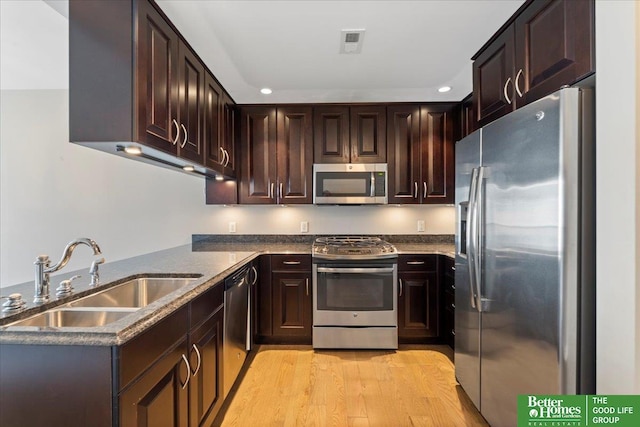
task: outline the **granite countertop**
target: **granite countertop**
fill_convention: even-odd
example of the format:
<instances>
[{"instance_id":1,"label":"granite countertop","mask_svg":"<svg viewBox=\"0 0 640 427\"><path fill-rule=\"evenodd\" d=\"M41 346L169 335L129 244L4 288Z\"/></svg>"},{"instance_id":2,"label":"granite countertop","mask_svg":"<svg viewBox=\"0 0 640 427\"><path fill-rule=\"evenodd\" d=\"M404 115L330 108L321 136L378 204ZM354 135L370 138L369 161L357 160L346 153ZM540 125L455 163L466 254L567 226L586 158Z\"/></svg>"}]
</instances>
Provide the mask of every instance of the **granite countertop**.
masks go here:
<instances>
[{"instance_id":1,"label":"granite countertop","mask_svg":"<svg viewBox=\"0 0 640 427\"><path fill-rule=\"evenodd\" d=\"M191 244L101 265L100 270L100 278L103 285L97 289L101 290L114 286L136 276L149 275L155 276L190 275L203 275L191 283L116 321L100 327L72 328L50 328L27 326L6 326L6 324L31 316L95 292L88 284L76 283L88 277L84 269L51 277L52 294L50 303L39 306L33 304L34 285L32 281L21 285L4 288L3 293L21 292L28 305L26 310L20 313L0 318L0 344L97 345L119 345L124 343L170 314L202 293L219 283L236 270L259 255L257 251L224 251L220 252L206 251L200 252L192 251ZM74 281L74 295L56 299L54 289L61 280L68 278L75 274L83 274L84 278Z\"/></svg>"},{"instance_id":2,"label":"granite countertop","mask_svg":"<svg viewBox=\"0 0 640 427\"><path fill-rule=\"evenodd\" d=\"M21 293L27 304L27 309L14 315L0 314L0 344L88 345L102 345L107 346L123 344L223 280L237 269L262 254L311 254L311 246L309 242L275 236L271 239L256 239L257 241L245 241L241 238L234 242L199 236L195 236L191 244L113 262L108 262L100 266L100 281L104 284L96 288L89 288L87 269L67 272L51 277L51 302L36 307L33 303L34 282L27 282L19 285L3 288L3 293ZM70 328L19 327L6 325L94 293L98 290L107 289L136 277L150 276L202 275L191 283L116 321L100 327ZM454 257L454 244L447 242L426 242L406 241L394 243L400 254L441 254ZM84 277L74 282L74 294L61 298L55 297L55 288L59 282L79 273Z\"/></svg>"}]
</instances>

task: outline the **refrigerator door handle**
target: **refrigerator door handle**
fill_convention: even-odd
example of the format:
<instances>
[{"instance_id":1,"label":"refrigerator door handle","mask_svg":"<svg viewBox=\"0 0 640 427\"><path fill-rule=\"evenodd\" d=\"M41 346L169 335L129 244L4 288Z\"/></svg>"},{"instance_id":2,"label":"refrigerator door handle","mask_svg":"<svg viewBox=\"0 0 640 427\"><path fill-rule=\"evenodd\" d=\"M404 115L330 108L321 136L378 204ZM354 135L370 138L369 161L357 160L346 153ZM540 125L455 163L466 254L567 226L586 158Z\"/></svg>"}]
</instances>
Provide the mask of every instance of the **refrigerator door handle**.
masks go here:
<instances>
[{"instance_id":1,"label":"refrigerator door handle","mask_svg":"<svg viewBox=\"0 0 640 427\"><path fill-rule=\"evenodd\" d=\"M485 167L479 167L478 170L476 186L476 194L474 208L474 237L476 240L474 243L475 254L474 252L474 260L475 284L476 306L479 312L484 311L481 289L482 275L482 251L481 249L483 240L482 215L484 208L483 186Z\"/></svg>"},{"instance_id":2,"label":"refrigerator door handle","mask_svg":"<svg viewBox=\"0 0 640 427\"><path fill-rule=\"evenodd\" d=\"M471 175L471 181L469 195L469 200L467 212L467 227L466 231L467 251L467 257L469 276L470 298L471 307L477 309L476 302L475 287L474 282L476 279L476 274L474 270L476 264L475 259L476 244L475 215L474 216L476 202L478 169L473 167Z\"/></svg>"}]
</instances>

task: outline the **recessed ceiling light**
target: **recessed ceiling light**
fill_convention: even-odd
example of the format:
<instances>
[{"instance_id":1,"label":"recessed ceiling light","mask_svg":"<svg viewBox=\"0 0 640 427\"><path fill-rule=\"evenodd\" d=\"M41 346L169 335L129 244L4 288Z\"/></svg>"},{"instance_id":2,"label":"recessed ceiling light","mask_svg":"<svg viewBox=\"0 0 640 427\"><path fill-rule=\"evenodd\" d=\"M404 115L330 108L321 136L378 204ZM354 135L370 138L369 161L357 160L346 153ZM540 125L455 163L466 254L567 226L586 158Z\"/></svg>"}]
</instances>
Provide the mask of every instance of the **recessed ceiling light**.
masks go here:
<instances>
[{"instance_id":1,"label":"recessed ceiling light","mask_svg":"<svg viewBox=\"0 0 640 427\"><path fill-rule=\"evenodd\" d=\"M272 89L268 88L264 87L266 88L263 88L259 91L263 94L268 95L272 93Z\"/></svg>"},{"instance_id":2,"label":"recessed ceiling light","mask_svg":"<svg viewBox=\"0 0 640 427\"><path fill-rule=\"evenodd\" d=\"M127 154L134 155L138 155L142 154L142 151L140 147L136 146L127 146L129 147L125 147L124 150Z\"/></svg>"},{"instance_id":3,"label":"recessed ceiling light","mask_svg":"<svg viewBox=\"0 0 640 427\"><path fill-rule=\"evenodd\" d=\"M452 89L451 88L450 86L443 86L438 89L438 92L443 93L448 92Z\"/></svg>"},{"instance_id":4,"label":"recessed ceiling light","mask_svg":"<svg viewBox=\"0 0 640 427\"><path fill-rule=\"evenodd\" d=\"M183 170L187 172L193 172L194 170L194 166L190 165L186 165L182 167Z\"/></svg>"}]
</instances>

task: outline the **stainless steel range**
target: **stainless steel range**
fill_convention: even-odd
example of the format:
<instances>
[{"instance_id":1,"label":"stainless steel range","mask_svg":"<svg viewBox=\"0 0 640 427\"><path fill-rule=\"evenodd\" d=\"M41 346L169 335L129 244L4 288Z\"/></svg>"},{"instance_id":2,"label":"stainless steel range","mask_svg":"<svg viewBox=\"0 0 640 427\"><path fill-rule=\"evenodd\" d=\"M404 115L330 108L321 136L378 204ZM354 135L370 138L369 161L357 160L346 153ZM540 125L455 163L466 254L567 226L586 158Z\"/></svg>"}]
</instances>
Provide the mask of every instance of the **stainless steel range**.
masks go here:
<instances>
[{"instance_id":1,"label":"stainless steel range","mask_svg":"<svg viewBox=\"0 0 640 427\"><path fill-rule=\"evenodd\" d=\"M313 348L359 348L398 349L397 329L397 251L393 245L377 237L338 236L317 238L312 247L313 269Z\"/></svg>"}]
</instances>

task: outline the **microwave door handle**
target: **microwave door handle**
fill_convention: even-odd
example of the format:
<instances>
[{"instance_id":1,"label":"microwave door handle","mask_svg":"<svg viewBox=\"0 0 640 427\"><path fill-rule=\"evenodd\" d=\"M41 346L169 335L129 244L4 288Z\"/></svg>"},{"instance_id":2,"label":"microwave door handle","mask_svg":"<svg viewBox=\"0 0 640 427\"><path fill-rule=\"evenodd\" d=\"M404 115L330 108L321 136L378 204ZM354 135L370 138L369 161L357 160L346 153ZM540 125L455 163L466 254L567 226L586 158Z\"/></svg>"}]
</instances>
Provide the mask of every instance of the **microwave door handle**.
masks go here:
<instances>
[{"instance_id":1,"label":"microwave door handle","mask_svg":"<svg viewBox=\"0 0 640 427\"><path fill-rule=\"evenodd\" d=\"M375 173L373 172L371 172L370 185L371 186L370 191L370 197L375 197Z\"/></svg>"}]
</instances>

